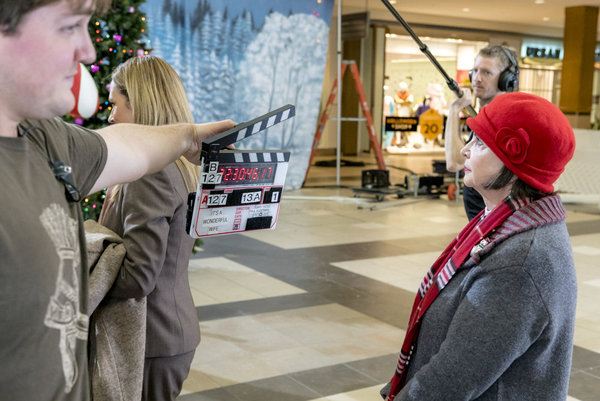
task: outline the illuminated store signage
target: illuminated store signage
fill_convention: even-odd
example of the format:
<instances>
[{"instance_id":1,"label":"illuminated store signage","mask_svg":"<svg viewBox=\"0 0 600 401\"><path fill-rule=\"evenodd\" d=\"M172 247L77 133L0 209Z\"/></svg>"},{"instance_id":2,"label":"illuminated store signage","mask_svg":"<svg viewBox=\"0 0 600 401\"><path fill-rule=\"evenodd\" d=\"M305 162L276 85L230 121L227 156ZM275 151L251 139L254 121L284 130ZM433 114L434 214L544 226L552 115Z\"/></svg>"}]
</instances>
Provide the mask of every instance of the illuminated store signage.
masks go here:
<instances>
[{"instance_id":1,"label":"illuminated store signage","mask_svg":"<svg viewBox=\"0 0 600 401\"><path fill-rule=\"evenodd\" d=\"M551 41L529 40L525 39L522 44L521 51L521 57L537 58L556 59L563 59L563 49L562 42L558 41Z\"/></svg>"},{"instance_id":2,"label":"illuminated store signage","mask_svg":"<svg viewBox=\"0 0 600 401\"><path fill-rule=\"evenodd\" d=\"M561 53L563 51L559 48L546 48L530 47L526 47L526 57L547 58L555 59L559 59L563 58Z\"/></svg>"}]
</instances>

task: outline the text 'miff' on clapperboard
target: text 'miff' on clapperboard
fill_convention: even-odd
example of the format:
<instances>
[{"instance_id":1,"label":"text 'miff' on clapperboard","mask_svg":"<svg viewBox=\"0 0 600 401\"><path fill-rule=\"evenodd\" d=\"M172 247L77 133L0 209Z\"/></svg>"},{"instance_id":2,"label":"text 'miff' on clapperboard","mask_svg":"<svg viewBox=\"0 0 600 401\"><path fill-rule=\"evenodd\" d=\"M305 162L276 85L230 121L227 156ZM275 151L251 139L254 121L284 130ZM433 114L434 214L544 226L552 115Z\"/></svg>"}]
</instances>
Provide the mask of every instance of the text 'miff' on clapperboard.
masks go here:
<instances>
[{"instance_id":1,"label":"text 'miff' on clapperboard","mask_svg":"<svg viewBox=\"0 0 600 401\"><path fill-rule=\"evenodd\" d=\"M188 203L187 232L194 238L209 236L239 233L252 230L275 229L290 156L290 152L279 150L242 150L230 149L226 147L295 116L295 106L287 105L250 121L238 125L204 141L202 146L199 183L196 192L189 194Z\"/></svg>"}]
</instances>

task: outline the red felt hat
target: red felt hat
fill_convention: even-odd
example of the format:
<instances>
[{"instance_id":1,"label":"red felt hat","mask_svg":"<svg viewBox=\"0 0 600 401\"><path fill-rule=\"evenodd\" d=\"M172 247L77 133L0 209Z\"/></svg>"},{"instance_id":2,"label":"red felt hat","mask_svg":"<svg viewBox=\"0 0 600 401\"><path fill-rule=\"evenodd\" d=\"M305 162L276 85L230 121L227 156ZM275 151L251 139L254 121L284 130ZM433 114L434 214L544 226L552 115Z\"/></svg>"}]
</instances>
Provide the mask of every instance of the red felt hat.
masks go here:
<instances>
[{"instance_id":1,"label":"red felt hat","mask_svg":"<svg viewBox=\"0 0 600 401\"><path fill-rule=\"evenodd\" d=\"M566 164L572 158L575 147L575 139L573 131L566 117L555 105L540 97L525 93L513 92L497 96L490 104L482 108L476 118L467 118L467 124L480 139L500 158L507 168L532 187L551 194L554 190L553 184L564 170Z\"/></svg>"}]
</instances>

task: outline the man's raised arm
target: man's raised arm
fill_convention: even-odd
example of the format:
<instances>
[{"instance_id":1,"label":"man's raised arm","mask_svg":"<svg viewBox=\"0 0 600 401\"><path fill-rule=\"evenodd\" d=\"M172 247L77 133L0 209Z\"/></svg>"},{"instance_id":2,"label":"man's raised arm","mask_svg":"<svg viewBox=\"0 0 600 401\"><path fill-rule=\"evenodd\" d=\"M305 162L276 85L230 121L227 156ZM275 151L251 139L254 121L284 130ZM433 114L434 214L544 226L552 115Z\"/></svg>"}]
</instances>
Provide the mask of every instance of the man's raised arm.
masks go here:
<instances>
[{"instance_id":1,"label":"man's raised arm","mask_svg":"<svg viewBox=\"0 0 600 401\"><path fill-rule=\"evenodd\" d=\"M464 167L465 157L460 153L465 144L460 134L460 119L459 115L463 108L473 103L470 90L466 89L463 89L463 96L453 100L450 104L446 126L444 132L444 140L446 164L446 168L448 171L455 172L461 171Z\"/></svg>"}]
</instances>

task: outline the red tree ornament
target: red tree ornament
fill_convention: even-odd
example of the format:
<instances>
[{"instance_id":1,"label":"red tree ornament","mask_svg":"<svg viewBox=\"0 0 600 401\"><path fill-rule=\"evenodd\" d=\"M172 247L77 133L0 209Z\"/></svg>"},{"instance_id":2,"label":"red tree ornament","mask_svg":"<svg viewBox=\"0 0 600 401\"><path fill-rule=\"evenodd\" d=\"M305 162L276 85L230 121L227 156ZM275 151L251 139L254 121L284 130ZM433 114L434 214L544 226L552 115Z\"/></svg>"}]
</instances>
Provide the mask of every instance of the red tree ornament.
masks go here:
<instances>
[{"instance_id":1,"label":"red tree ornament","mask_svg":"<svg viewBox=\"0 0 600 401\"><path fill-rule=\"evenodd\" d=\"M75 104L69 115L75 118L80 118L85 119L94 115L98 109L99 103L99 94L95 82L90 73L84 65L80 63L77 70L71 90L75 98Z\"/></svg>"}]
</instances>

